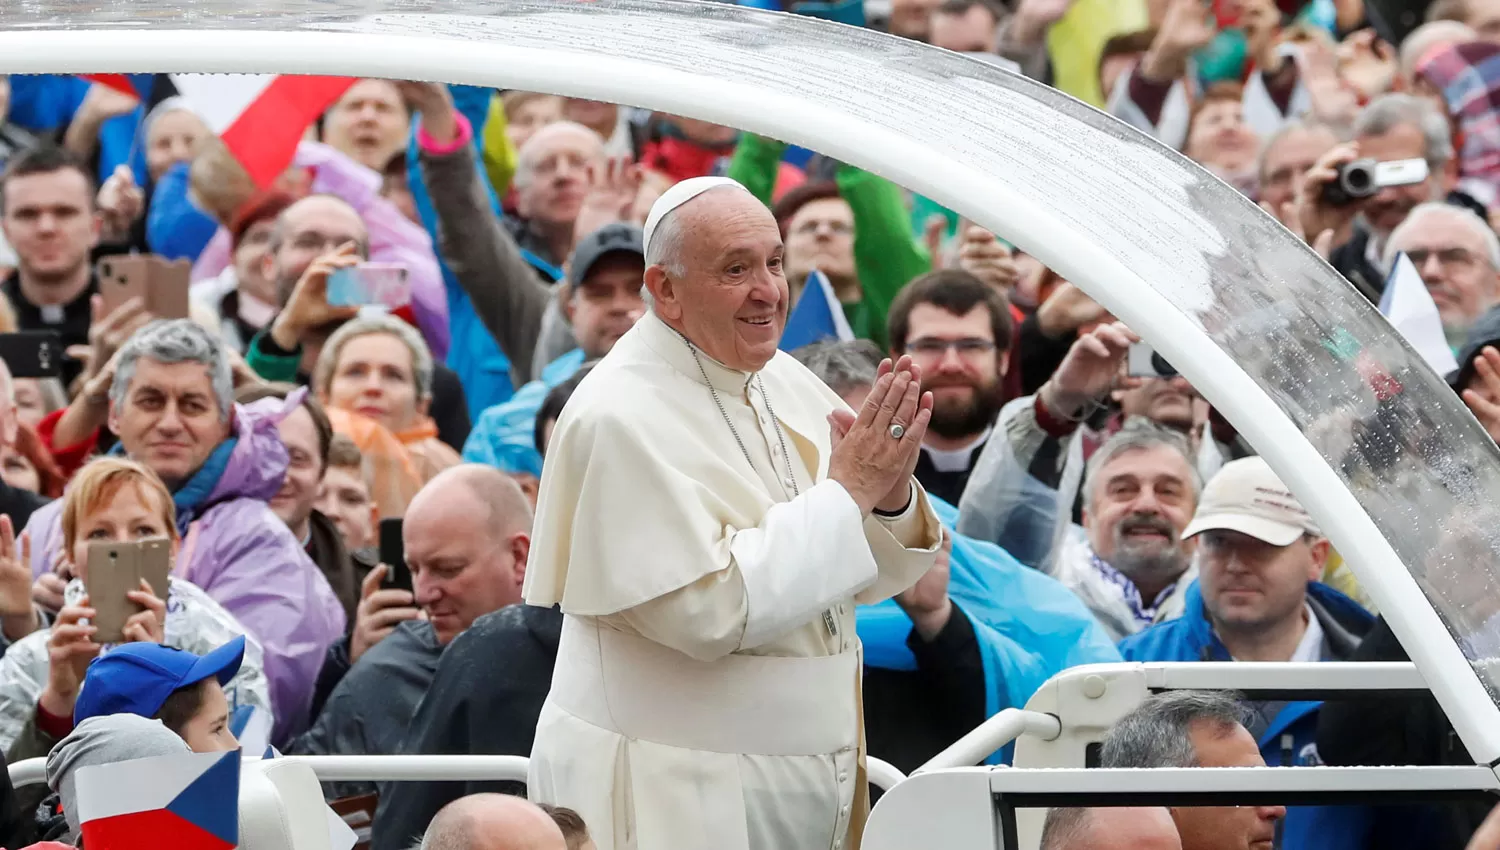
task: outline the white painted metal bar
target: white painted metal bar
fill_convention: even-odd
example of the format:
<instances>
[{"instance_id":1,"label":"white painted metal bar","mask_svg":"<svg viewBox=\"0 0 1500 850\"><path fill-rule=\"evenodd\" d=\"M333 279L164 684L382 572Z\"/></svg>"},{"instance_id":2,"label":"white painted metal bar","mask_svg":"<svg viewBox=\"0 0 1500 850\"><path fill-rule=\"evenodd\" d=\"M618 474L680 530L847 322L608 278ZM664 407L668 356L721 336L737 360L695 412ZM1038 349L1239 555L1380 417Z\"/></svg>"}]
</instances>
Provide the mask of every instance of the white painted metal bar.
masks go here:
<instances>
[{"instance_id":1,"label":"white painted metal bar","mask_svg":"<svg viewBox=\"0 0 1500 850\"><path fill-rule=\"evenodd\" d=\"M1291 792L1348 791L1388 792L1399 791L1481 791L1500 792L1500 781L1493 770L1483 766L1431 767L1165 768L1139 769L1031 769L995 768L990 773L990 788L996 793L1036 793L1040 794L1091 793L1106 795L1123 791L1152 793L1191 792Z\"/></svg>"},{"instance_id":2,"label":"white painted metal bar","mask_svg":"<svg viewBox=\"0 0 1500 850\"><path fill-rule=\"evenodd\" d=\"M1169 690L1198 689L1350 691L1371 690L1428 690L1426 682L1414 664L1395 662L1370 662L1268 663L1246 662L1184 662L1180 663L1148 663L1144 664L1148 688Z\"/></svg>"},{"instance_id":3,"label":"white painted metal bar","mask_svg":"<svg viewBox=\"0 0 1500 850\"><path fill-rule=\"evenodd\" d=\"M1054 738L1061 733L1060 723L1054 715L1014 708L1007 708L993 716L928 761L913 773L919 773L947 768L975 766L1007 744L1024 734L1034 735L1046 739Z\"/></svg>"},{"instance_id":4,"label":"white painted metal bar","mask_svg":"<svg viewBox=\"0 0 1500 850\"><path fill-rule=\"evenodd\" d=\"M308 764L321 781L471 781L490 780L526 782L528 761L527 757L486 755L352 755L348 756L285 756L283 760ZM46 758L33 758L9 765L9 777L14 788L44 783ZM869 780L877 788L887 790L906 778L897 768L880 759L869 758L867 764Z\"/></svg>"}]
</instances>

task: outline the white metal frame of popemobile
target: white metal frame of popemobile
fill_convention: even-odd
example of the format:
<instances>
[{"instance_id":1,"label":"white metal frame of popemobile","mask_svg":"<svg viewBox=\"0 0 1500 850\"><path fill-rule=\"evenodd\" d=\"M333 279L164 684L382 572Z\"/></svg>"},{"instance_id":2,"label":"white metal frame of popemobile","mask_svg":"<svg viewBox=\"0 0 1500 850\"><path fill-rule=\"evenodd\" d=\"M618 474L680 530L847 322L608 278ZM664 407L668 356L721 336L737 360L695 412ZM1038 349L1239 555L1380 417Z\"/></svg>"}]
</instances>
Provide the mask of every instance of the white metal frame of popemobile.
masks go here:
<instances>
[{"instance_id":1,"label":"white metal frame of popemobile","mask_svg":"<svg viewBox=\"0 0 1500 850\"><path fill-rule=\"evenodd\" d=\"M863 835L868 850L1035 848L1045 807L1063 805L1310 803L1500 792L1500 709L1425 590L1388 519L1369 494L1338 474L1326 432L1315 433L1308 406L1266 382L1271 364L1228 352L1233 329L1213 313L1214 303L1264 291L1257 304L1274 313L1297 287L1324 286L1307 310L1324 310L1341 323L1380 328L1373 309L1290 234L1192 164L1134 131L1043 86L970 59L869 31L783 14L684 0L453 0L439 4L405 0L272 0L255 4L215 0L13 0L0 9L0 73L305 73L437 80L540 91L634 105L725 124L800 144L885 176L998 233L1081 287L1165 355L1263 455L1318 521L1390 623L1415 664L1113 664L1070 669L1047 683L1024 708L1003 710L909 777L872 758L871 781L885 789ZM1105 770L1087 767L1089 750L1112 724L1152 692L1183 688L1234 688L1254 697L1378 696L1401 690L1431 690L1477 762L1473 767ZM300 757L324 780L525 779L521 756L396 756ZM1386 327L1366 340L1386 369L1402 369L1412 400L1471 448L1485 437L1467 412ZM1500 480L1500 455L1487 443L1465 473L1480 482ZM1273 359L1303 342L1274 321L1258 332ZM1397 458L1412 480L1454 480L1431 458ZM40 759L9 768L17 786L43 781ZM1015 767L974 767L1014 740ZM1412 533L1432 528L1433 519L1413 510Z\"/></svg>"}]
</instances>

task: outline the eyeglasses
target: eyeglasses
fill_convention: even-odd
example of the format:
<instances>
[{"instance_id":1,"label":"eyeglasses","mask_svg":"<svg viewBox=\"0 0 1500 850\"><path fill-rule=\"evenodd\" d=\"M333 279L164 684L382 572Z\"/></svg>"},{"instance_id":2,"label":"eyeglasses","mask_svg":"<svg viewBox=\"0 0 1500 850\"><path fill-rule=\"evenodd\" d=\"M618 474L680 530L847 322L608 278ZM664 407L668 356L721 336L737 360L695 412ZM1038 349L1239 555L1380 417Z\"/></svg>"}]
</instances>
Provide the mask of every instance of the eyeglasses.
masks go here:
<instances>
[{"instance_id":1,"label":"eyeglasses","mask_svg":"<svg viewBox=\"0 0 1500 850\"><path fill-rule=\"evenodd\" d=\"M936 359L943 357L950 349L956 351L959 356L966 359L977 358L994 351L997 347L993 340L971 337L952 340L933 338L922 338L909 342L906 347L907 352L917 357Z\"/></svg>"},{"instance_id":2,"label":"eyeglasses","mask_svg":"<svg viewBox=\"0 0 1500 850\"><path fill-rule=\"evenodd\" d=\"M813 220L802 223L792 232L801 236L814 236L820 228L826 226L831 233L836 236L847 236L853 233L852 224L840 221L821 221Z\"/></svg>"},{"instance_id":3,"label":"eyeglasses","mask_svg":"<svg viewBox=\"0 0 1500 850\"><path fill-rule=\"evenodd\" d=\"M1447 249L1413 249L1405 252L1415 267L1420 268L1424 266L1429 258L1436 256L1440 266L1451 267L1468 267L1474 265L1477 261L1475 255L1463 248L1449 248Z\"/></svg>"}]
</instances>

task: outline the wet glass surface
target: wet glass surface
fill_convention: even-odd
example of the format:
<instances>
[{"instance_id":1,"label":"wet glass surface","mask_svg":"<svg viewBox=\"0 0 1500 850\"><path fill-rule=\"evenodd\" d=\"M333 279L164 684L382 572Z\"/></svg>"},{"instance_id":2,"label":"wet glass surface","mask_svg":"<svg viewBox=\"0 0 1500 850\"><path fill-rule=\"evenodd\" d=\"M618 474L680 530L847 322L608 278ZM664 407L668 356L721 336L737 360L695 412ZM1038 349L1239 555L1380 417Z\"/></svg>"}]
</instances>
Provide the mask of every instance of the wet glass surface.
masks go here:
<instances>
[{"instance_id":1,"label":"wet glass surface","mask_svg":"<svg viewBox=\"0 0 1500 850\"><path fill-rule=\"evenodd\" d=\"M1450 391L1393 332L1358 292L1240 195L1175 154L1051 89L954 54L940 53L879 34L724 5L610 0L485 3L443 0L441 16L424 2L227 2L195 0L188 6L145 0L89 2L10 0L0 5L0 29L143 26L318 30L440 36L505 45L604 53L710 78L743 82L815 102L944 150L956 160L989 173L1061 217L1151 284L1248 372L1328 460L1407 566L1494 696L1500 695L1500 577L1500 511L1490 494L1500 493L1497 449Z\"/></svg>"}]
</instances>

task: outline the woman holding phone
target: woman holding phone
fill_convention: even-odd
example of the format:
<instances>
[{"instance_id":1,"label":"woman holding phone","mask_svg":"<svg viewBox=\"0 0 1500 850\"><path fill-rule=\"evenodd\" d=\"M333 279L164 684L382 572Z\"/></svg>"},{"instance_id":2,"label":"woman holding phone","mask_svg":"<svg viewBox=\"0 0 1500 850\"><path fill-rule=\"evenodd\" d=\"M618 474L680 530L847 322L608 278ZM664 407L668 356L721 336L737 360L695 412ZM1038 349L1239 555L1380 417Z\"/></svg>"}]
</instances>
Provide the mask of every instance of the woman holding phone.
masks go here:
<instances>
[{"instance_id":1,"label":"woman holding phone","mask_svg":"<svg viewBox=\"0 0 1500 850\"><path fill-rule=\"evenodd\" d=\"M179 549L173 500L162 481L144 465L117 457L103 457L83 467L68 487L62 513L63 556L56 569L69 579L64 595L65 604L50 627L44 627L20 581L0 581L0 611L8 634L18 634L17 622L30 617L38 628L11 645L0 662L0 748L20 759L44 754L72 729L74 704L90 661L119 644L98 642L98 620L123 618L123 642L153 642L201 655L247 632L233 616L193 584L169 577L167 599L158 598L144 577L135 589L90 573L90 544L165 541L174 560ZM247 635L243 665L226 690L232 705L248 705L270 713L269 686L262 667L262 651L258 641ZM9 521L0 517L0 577L29 573L30 543L26 534L17 542ZM111 588L110 598L90 598L88 588ZM106 606L115 606L114 617L100 617Z\"/></svg>"}]
</instances>

